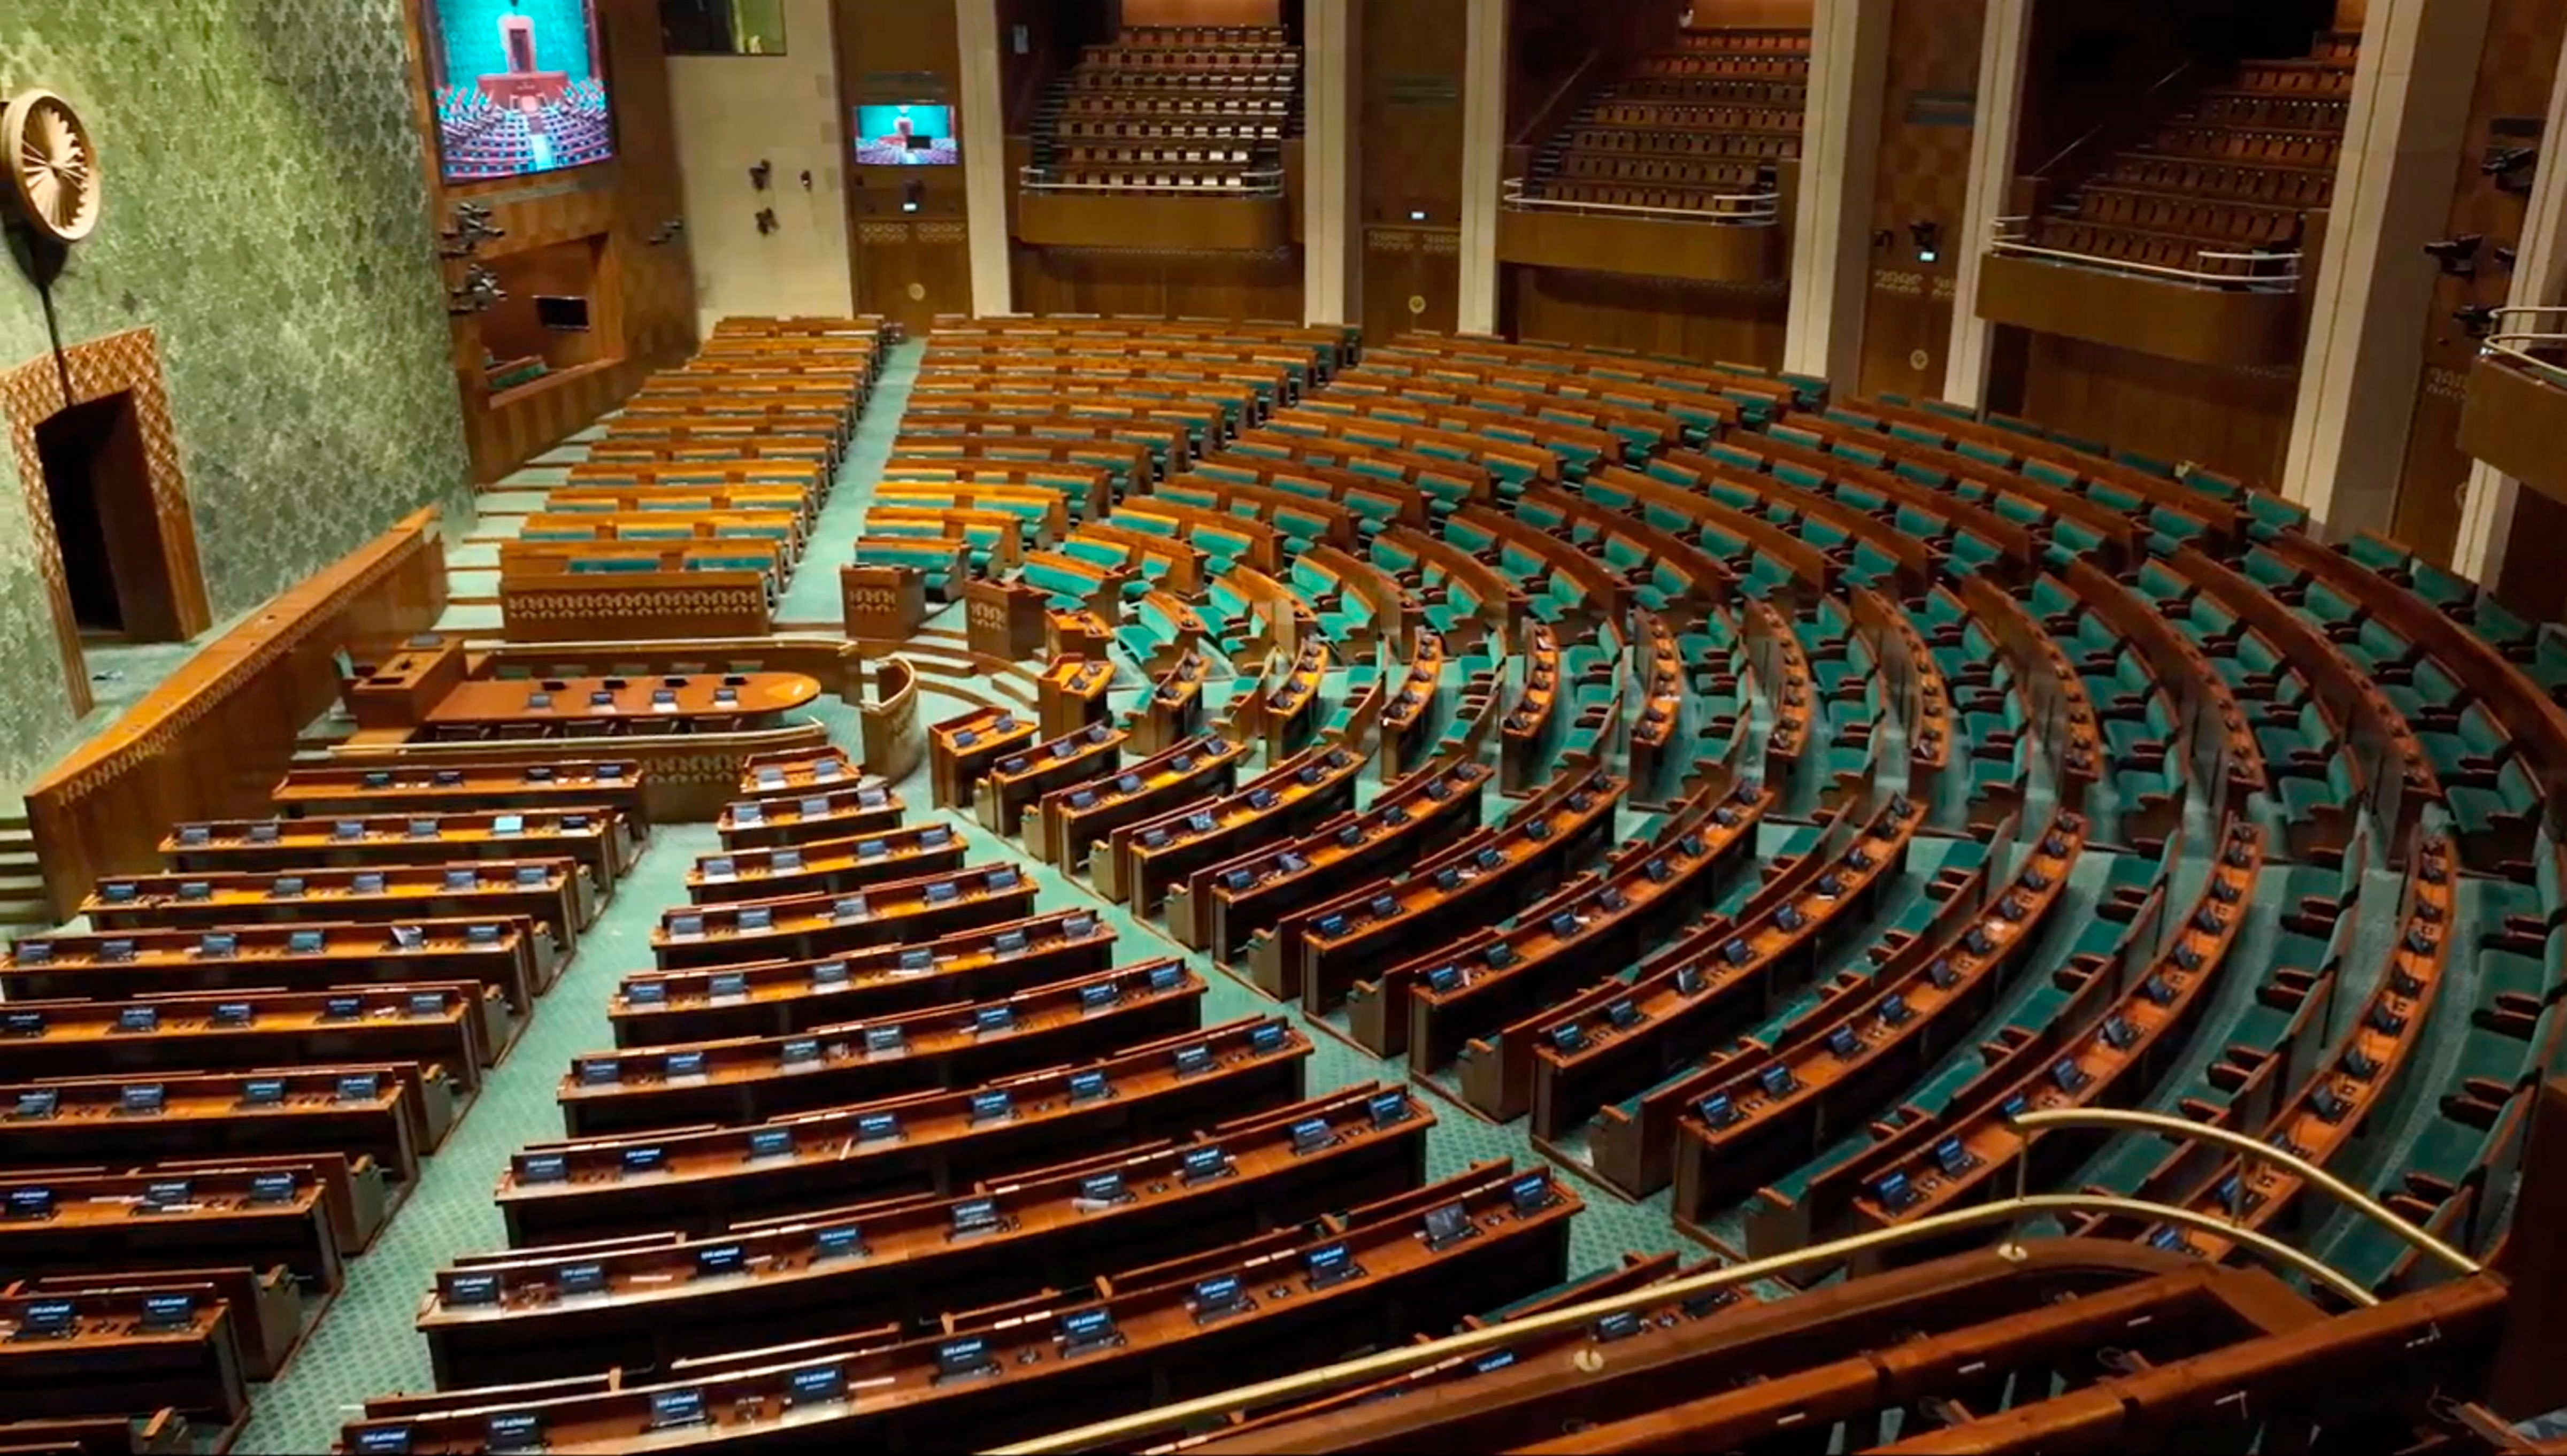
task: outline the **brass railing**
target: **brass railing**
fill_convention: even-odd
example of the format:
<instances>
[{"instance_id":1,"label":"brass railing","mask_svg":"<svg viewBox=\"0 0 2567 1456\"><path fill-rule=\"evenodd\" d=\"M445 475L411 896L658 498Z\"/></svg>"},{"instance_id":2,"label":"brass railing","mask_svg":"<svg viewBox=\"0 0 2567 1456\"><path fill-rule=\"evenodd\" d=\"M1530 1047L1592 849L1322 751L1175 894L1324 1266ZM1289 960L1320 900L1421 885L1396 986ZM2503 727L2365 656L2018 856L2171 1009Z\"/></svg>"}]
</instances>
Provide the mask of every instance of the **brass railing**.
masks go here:
<instances>
[{"instance_id":1,"label":"brass railing","mask_svg":"<svg viewBox=\"0 0 2567 1456\"><path fill-rule=\"evenodd\" d=\"M2210 1232L2299 1273L2358 1307L2376 1306L2380 1300L2357 1282L2310 1255L2233 1219L2226 1220L2171 1205L2099 1194L2018 1194L2012 1198L1924 1217L1774 1256L1709 1270L1607 1297L1411 1345L1405 1345L998 1448L994 1456L1018 1456L1128 1446L1134 1439L1192 1421L1313 1395L1351 1383L1385 1377L1555 1332L1578 1329L1612 1314L1644 1310L1781 1276L1807 1266L1841 1263L1857 1255L2041 1214L2082 1213L2117 1214ZM2208 1140L2287 1169L2385 1227L2392 1235L2462 1277L2480 1273L2479 1264L2351 1185L2293 1153L2232 1132L2161 1114L2122 1109L2061 1108L2022 1113L2012 1120L2029 1145L2047 1130L2075 1126L2154 1131L2174 1138ZM2018 1155L2018 1190L2026 1165ZM2011 1240L2000 1248L2020 1252Z\"/></svg>"},{"instance_id":2,"label":"brass railing","mask_svg":"<svg viewBox=\"0 0 2567 1456\"><path fill-rule=\"evenodd\" d=\"M2093 253L2041 246L2031 242L2024 231L2032 219L2019 214L1993 218L1989 249L2001 255L2051 259L2093 268L2191 283L2268 291L2298 287L2303 251L2193 249L2193 259L2205 262L2240 262L2275 271L2229 272L2191 269L2115 258Z\"/></svg>"},{"instance_id":3,"label":"brass railing","mask_svg":"<svg viewBox=\"0 0 2567 1456\"><path fill-rule=\"evenodd\" d=\"M2567 319L2567 306L2504 306L2493 310L2493 319L2499 326L2516 319L2532 323L2533 327L2499 328L2480 343L2481 356L2503 359L2556 382L2567 375L2567 367L2532 352L2545 349L2555 356L2567 356L2567 332L2560 331L2559 322Z\"/></svg>"}]
</instances>

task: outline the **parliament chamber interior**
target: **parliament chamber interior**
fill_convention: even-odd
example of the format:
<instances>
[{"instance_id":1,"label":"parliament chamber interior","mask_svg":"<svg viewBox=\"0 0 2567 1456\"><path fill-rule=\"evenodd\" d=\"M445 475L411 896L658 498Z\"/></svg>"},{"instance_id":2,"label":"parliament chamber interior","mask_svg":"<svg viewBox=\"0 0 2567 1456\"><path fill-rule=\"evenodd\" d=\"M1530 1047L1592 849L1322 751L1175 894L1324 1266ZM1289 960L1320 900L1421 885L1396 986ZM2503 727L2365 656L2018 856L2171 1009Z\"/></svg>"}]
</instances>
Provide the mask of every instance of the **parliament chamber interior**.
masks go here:
<instances>
[{"instance_id":1,"label":"parliament chamber interior","mask_svg":"<svg viewBox=\"0 0 2567 1456\"><path fill-rule=\"evenodd\" d=\"M23 0L0 23L0 757L20 802L0 827L0 1454L649 1451L2567 1453L2567 174L2545 151L2567 109L2567 5L2547 0Z\"/></svg>"}]
</instances>

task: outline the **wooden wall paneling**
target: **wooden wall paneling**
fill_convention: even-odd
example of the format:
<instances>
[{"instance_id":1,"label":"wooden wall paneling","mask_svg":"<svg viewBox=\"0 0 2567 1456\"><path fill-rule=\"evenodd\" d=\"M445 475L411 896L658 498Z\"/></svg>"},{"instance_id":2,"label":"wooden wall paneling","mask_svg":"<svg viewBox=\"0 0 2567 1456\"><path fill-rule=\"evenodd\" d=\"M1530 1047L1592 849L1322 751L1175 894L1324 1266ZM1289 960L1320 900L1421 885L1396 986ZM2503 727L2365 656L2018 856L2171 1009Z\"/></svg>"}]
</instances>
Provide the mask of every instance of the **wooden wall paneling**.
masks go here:
<instances>
[{"instance_id":1,"label":"wooden wall paneling","mask_svg":"<svg viewBox=\"0 0 2567 1456\"><path fill-rule=\"evenodd\" d=\"M922 331L936 312L971 312L966 194L972 166L1007 164L1006 140L966 135L961 130L960 54L954 5L926 0L834 0L841 109L852 135L853 108L861 105L930 102L954 107L962 157L960 165L913 167L849 164L846 169L853 301L858 313L879 313ZM915 186L917 211L903 210Z\"/></svg>"},{"instance_id":2,"label":"wooden wall paneling","mask_svg":"<svg viewBox=\"0 0 2567 1456\"><path fill-rule=\"evenodd\" d=\"M1460 268L1458 227L1371 226L1364 229L1363 295L1360 322L1367 340L1382 340L1419 329L1449 334L1456 329Z\"/></svg>"},{"instance_id":3,"label":"wooden wall paneling","mask_svg":"<svg viewBox=\"0 0 2567 1456\"><path fill-rule=\"evenodd\" d=\"M1788 280L1736 285L1508 265L1501 283L1502 323L1512 337L1623 348L1700 360L1736 362L1771 369L1781 365L1789 297Z\"/></svg>"},{"instance_id":4,"label":"wooden wall paneling","mask_svg":"<svg viewBox=\"0 0 2567 1456\"><path fill-rule=\"evenodd\" d=\"M856 265L868 291L860 300L859 309L896 319L914 334L925 332L937 314L971 313L970 263L965 225L957 219L935 219L921 222L866 220L856 223L855 250L859 255Z\"/></svg>"},{"instance_id":5,"label":"wooden wall paneling","mask_svg":"<svg viewBox=\"0 0 2567 1456\"><path fill-rule=\"evenodd\" d=\"M1283 0L1121 0L1122 23L1126 26L1278 26L1284 23Z\"/></svg>"},{"instance_id":6,"label":"wooden wall paneling","mask_svg":"<svg viewBox=\"0 0 2567 1456\"><path fill-rule=\"evenodd\" d=\"M2474 278L2437 278L2392 529L2394 535L2431 560L2449 564L2461 513L2459 497L2472 463L2457 441L2463 384L2477 347L2454 317L2454 311L2470 305L2502 306L2512 275L2494 259L2494 249L2518 242L2524 225L2526 194L2502 190L2479 164L2493 151L2512 146L2542 147L2544 118L2562 38L2567 35L2567 8L2549 0L2492 0L2461 156L2455 172L2444 236L2483 235ZM2545 533L2550 559L2538 574L2554 581L2567 562L2567 541Z\"/></svg>"},{"instance_id":7,"label":"wooden wall paneling","mask_svg":"<svg viewBox=\"0 0 2567 1456\"><path fill-rule=\"evenodd\" d=\"M2173 462L2190 460L2263 486L2281 474L2298 394L2296 368L2222 369L2184 363L2063 336L2006 328L2000 336L2017 336L2019 347L1999 349L1990 387L1989 406L2072 434Z\"/></svg>"},{"instance_id":8,"label":"wooden wall paneling","mask_svg":"<svg viewBox=\"0 0 2567 1456\"><path fill-rule=\"evenodd\" d=\"M1405 224L1414 210L1424 210L1428 224L1457 227L1461 208L1463 125L1462 89L1466 70L1468 0L1385 0L1362 6L1360 115L1356 134L1361 207L1367 224Z\"/></svg>"},{"instance_id":9,"label":"wooden wall paneling","mask_svg":"<svg viewBox=\"0 0 2567 1456\"><path fill-rule=\"evenodd\" d=\"M1607 6L1584 0L1515 0L1510 15L1505 135L1513 146L1533 142L1575 109L1578 99L1618 75L1633 57L1672 42L1680 16L1690 7L1701 25L1758 21L1719 22L1708 18L1723 8L1714 0L1618 0Z\"/></svg>"},{"instance_id":10,"label":"wooden wall paneling","mask_svg":"<svg viewBox=\"0 0 2567 1456\"><path fill-rule=\"evenodd\" d=\"M1110 40L1116 28L1109 0L996 0L998 32L1000 44L1001 105L1004 124L1010 137L1026 133L1051 81L1076 62L1083 45ZM1014 33L1021 26L1027 44L1020 54L1013 46Z\"/></svg>"},{"instance_id":11,"label":"wooden wall paneling","mask_svg":"<svg viewBox=\"0 0 2567 1456\"><path fill-rule=\"evenodd\" d=\"M1299 250L1198 252L1018 246L1013 257L1017 309L1031 313L1086 312L1272 320L1300 319L1303 278Z\"/></svg>"},{"instance_id":12,"label":"wooden wall paneling","mask_svg":"<svg viewBox=\"0 0 2567 1456\"><path fill-rule=\"evenodd\" d=\"M550 173L448 184L441 178L422 12L414 6L408 18L414 103L435 224L447 227L459 200L487 207L503 236L482 244L475 257L448 263L447 282L459 283L467 266L582 238L602 238L591 295L598 359L494 396L481 367L485 344L478 315L453 319L454 359L466 435L476 479L494 481L622 402L650 373L688 358L698 342L692 265L683 234L664 236L665 225L685 216L668 80L655 0L600 0L597 11L616 130L616 156L609 161Z\"/></svg>"},{"instance_id":13,"label":"wooden wall paneling","mask_svg":"<svg viewBox=\"0 0 2567 1456\"><path fill-rule=\"evenodd\" d=\"M1871 290L1866 306L1859 387L1863 393L1939 394L1950 333L1954 285L1962 251L1971 241L1963 238L1979 56L1987 0L1894 0L1871 224L1875 236L1888 233L1887 245L1874 244ZM1939 225L1937 259L1929 263L1919 258L1908 227L1920 219Z\"/></svg>"},{"instance_id":14,"label":"wooden wall paneling","mask_svg":"<svg viewBox=\"0 0 2567 1456\"><path fill-rule=\"evenodd\" d=\"M189 659L179 671L45 774L25 795L49 902L58 918L68 918L99 875L158 867L157 844L174 820L260 813L292 753L298 733L340 696L337 654L345 644L387 641L430 628L446 606L444 552L436 512L428 507L291 589Z\"/></svg>"}]
</instances>

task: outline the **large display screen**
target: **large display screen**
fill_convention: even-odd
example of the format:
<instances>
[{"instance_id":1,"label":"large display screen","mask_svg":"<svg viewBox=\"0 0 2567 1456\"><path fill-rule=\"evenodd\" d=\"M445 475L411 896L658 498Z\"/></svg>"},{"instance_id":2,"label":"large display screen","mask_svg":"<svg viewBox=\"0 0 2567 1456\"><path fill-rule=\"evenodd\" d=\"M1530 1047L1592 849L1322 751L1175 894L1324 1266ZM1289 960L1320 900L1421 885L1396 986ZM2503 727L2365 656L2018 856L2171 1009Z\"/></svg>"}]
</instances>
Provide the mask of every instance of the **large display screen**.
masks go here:
<instances>
[{"instance_id":1,"label":"large display screen","mask_svg":"<svg viewBox=\"0 0 2567 1456\"><path fill-rule=\"evenodd\" d=\"M951 109L945 105L860 105L856 110L856 162L863 164L904 165L945 165L959 162L959 149L953 131Z\"/></svg>"},{"instance_id":2,"label":"large display screen","mask_svg":"<svg viewBox=\"0 0 2567 1456\"><path fill-rule=\"evenodd\" d=\"M532 174L607 160L614 154L614 131L593 0L423 0L443 177L452 182Z\"/></svg>"}]
</instances>

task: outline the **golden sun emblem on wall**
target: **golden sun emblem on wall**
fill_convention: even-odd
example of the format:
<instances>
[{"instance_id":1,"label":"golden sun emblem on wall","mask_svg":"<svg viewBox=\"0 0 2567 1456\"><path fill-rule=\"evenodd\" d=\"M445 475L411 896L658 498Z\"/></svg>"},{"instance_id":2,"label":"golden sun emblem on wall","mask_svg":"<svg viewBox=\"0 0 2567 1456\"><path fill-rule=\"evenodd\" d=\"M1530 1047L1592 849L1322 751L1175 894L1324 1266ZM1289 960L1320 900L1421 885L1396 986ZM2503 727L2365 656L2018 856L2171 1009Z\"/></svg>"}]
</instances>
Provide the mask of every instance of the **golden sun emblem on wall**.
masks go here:
<instances>
[{"instance_id":1,"label":"golden sun emblem on wall","mask_svg":"<svg viewBox=\"0 0 2567 1456\"><path fill-rule=\"evenodd\" d=\"M10 99L0 117L0 155L6 155L10 181L21 213L38 234L65 245L83 239L96 227L101 207L101 186L95 146L77 112L59 96L43 90L31 90Z\"/></svg>"}]
</instances>

